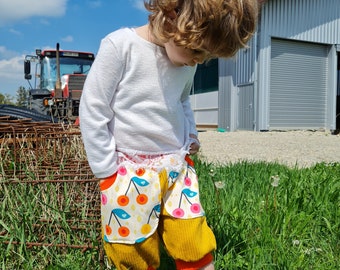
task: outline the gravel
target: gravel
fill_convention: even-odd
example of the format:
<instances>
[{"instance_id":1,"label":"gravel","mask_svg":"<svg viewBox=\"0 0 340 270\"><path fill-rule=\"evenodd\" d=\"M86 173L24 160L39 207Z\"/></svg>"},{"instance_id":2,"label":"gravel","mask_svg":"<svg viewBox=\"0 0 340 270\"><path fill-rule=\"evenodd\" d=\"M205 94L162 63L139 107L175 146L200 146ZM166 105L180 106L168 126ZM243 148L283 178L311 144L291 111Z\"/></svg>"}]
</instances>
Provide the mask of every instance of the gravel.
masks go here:
<instances>
[{"instance_id":1,"label":"gravel","mask_svg":"<svg viewBox=\"0 0 340 270\"><path fill-rule=\"evenodd\" d=\"M257 161L276 162L293 167L309 167L321 162L331 163L334 162L340 162L340 135L333 135L329 132L325 131L281 131L259 132L246 131L226 132L215 130L200 130L199 137L201 144L199 155L205 161L219 165L244 161L256 162Z\"/></svg>"}]
</instances>

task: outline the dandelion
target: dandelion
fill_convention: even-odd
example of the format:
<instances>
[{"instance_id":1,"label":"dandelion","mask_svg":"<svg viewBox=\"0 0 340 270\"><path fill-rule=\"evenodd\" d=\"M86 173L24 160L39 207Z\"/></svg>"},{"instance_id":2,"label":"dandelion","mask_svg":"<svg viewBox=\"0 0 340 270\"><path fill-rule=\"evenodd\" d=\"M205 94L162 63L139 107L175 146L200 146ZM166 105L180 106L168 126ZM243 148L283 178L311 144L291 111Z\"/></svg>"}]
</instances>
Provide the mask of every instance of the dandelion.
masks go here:
<instances>
[{"instance_id":1,"label":"dandelion","mask_svg":"<svg viewBox=\"0 0 340 270\"><path fill-rule=\"evenodd\" d=\"M212 177L214 177L216 174L212 168L209 172L209 175Z\"/></svg>"},{"instance_id":2,"label":"dandelion","mask_svg":"<svg viewBox=\"0 0 340 270\"><path fill-rule=\"evenodd\" d=\"M302 252L307 255L311 255L313 253L321 253L323 250L321 248L317 248L313 247L312 248L306 249Z\"/></svg>"},{"instance_id":3,"label":"dandelion","mask_svg":"<svg viewBox=\"0 0 340 270\"><path fill-rule=\"evenodd\" d=\"M271 186L275 188L278 187L280 179L279 175L273 175L275 176L271 176L270 178L272 181ZM277 208L277 202L276 193L276 189L274 189L274 193L273 204L275 211ZM268 197L270 189L270 187L269 185L266 197L266 209L268 206Z\"/></svg>"},{"instance_id":4,"label":"dandelion","mask_svg":"<svg viewBox=\"0 0 340 270\"><path fill-rule=\"evenodd\" d=\"M280 179L281 178L277 175L273 176L271 176L271 178L273 182L270 184L274 187L278 187Z\"/></svg>"},{"instance_id":5,"label":"dandelion","mask_svg":"<svg viewBox=\"0 0 340 270\"><path fill-rule=\"evenodd\" d=\"M261 202L260 200L259 207L259 208L262 213L263 210L266 206L266 201L262 200Z\"/></svg>"},{"instance_id":6,"label":"dandelion","mask_svg":"<svg viewBox=\"0 0 340 270\"><path fill-rule=\"evenodd\" d=\"M300 241L298 240L293 240L292 242L294 246L298 246L300 243Z\"/></svg>"},{"instance_id":7,"label":"dandelion","mask_svg":"<svg viewBox=\"0 0 340 270\"><path fill-rule=\"evenodd\" d=\"M303 252L304 254L309 255L311 254L312 250L313 249L305 249Z\"/></svg>"},{"instance_id":8,"label":"dandelion","mask_svg":"<svg viewBox=\"0 0 340 270\"><path fill-rule=\"evenodd\" d=\"M221 181L218 181L214 182L214 184L217 189L223 189L225 187L225 183Z\"/></svg>"}]
</instances>

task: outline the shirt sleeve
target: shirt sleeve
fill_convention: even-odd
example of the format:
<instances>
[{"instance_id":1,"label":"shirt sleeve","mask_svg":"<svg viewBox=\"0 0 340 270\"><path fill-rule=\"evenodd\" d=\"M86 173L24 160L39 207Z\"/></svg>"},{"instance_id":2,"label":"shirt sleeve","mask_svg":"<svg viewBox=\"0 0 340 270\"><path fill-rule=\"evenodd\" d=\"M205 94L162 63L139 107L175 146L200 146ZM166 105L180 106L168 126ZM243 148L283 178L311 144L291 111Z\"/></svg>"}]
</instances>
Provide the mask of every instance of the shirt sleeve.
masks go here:
<instances>
[{"instance_id":1,"label":"shirt sleeve","mask_svg":"<svg viewBox=\"0 0 340 270\"><path fill-rule=\"evenodd\" d=\"M124 68L123 62L118 55L116 48L110 38L106 37L101 42L98 53L85 82L80 104L80 125L82 137L86 152L88 161L92 171L97 178L104 178L114 174L117 169L117 160L115 139L113 135L113 130L110 130L108 123L114 118L114 112L111 105L118 84L122 76L122 72Z\"/></svg>"}]
</instances>

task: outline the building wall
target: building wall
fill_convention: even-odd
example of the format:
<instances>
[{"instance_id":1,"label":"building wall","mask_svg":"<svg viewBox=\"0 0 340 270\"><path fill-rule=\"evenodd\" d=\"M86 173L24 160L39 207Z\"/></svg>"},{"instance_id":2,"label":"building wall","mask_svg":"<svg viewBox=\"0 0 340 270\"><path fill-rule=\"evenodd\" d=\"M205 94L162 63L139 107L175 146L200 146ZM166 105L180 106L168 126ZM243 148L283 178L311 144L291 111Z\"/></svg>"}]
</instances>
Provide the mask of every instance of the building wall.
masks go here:
<instances>
[{"instance_id":1,"label":"building wall","mask_svg":"<svg viewBox=\"0 0 340 270\"><path fill-rule=\"evenodd\" d=\"M326 112L327 118L325 128L333 128L335 121L335 102L332 102L336 89L336 64L337 60L336 51L336 44L340 44L340 0L329 0L325 1L317 0L281 0L269 1L263 6L260 24L259 41L258 74L258 107L257 130L265 130L270 129L270 89L271 43L273 38L281 38L289 40L295 40L321 44L328 46L329 52L329 68L327 76L328 90L328 95Z\"/></svg>"},{"instance_id":2,"label":"building wall","mask_svg":"<svg viewBox=\"0 0 340 270\"><path fill-rule=\"evenodd\" d=\"M257 83L256 79L257 61L257 34L248 42L248 47L240 50L234 58L227 60L220 59L219 66L219 120L218 125L222 128L231 131L238 129L247 130L252 130L255 128L256 106L255 101L256 97L256 93L255 91Z\"/></svg>"},{"instance_id":3,"label":"building wall","mask_svg":"<svg viewBox=\"0 0 340 270\"><path fill-rule=\"evenodd\" d=\"M311 123L310 127L334 129L336 113L337 62L340 40L340 0L268 0L262 7L257 33L251 41L247 50L240 50L235 59L221 62L219 72L220 76L219 95L219 126L231 131L241 129L267 130L272 129L270 122L274 127L304 129L308 125L286 125L281 127L279 123L274 123L273 116L271 121L271 113L270 108L271 100L271 76L281 76L270 69L273 63L272 46L272 40L287 42L301 42L302 46L306 43L306 47L321 46L325 48L324 60L326 73L321 79L326 81L319 95L325 95L324 102L325 106L321 108L324 119L324 123ZM249 115L245 115L247 109L250 114L249 107L253 105L253 128L249 126ZM318 93L316 84L311 91ZM253 103L248 101L252 94L254 98ZM253 94L249 91L253 85ZM288 69L290 63L286 61ZM244 89L248 93L243 93Z\"/></svg>"},{"instance_id":4,"label":"building wall","mask_svg":"<svg viewBox=\"0 0 340 270\"><path fill-rule=\"evenodd\" d=\"M196 125L200 127L217 127L218 117L218 109L219 111L218 102L218 91L212 91L207 93L195 94L190 96L190 101L194 114Z\"/></svg>"},{"instance_id":5,"label":"building wall","mask_svg":"<svg viewBox=\"0 0 340 270\"><path fill-rule=\"evenodd\" d=\"M318 128L334 129L336 120L337 60L340 54L340 0L267 0L262 9L257 32L249 43L249 47L239 51L235 58L228 60L219 59L219 68L218 91L196 95L192 99L195 104L200 104L205 114L201 114L198 107L194 106L197 123L203 123L210 119L209 123L213 125L215 123L220 127L230 131L241 129L262 131L277 128L286 128L275 122L275 118L271 117L271 104L274 104L271 95L271 80L280 75L272 71L271 66L273 64L272 41L296 42L307 47L324 47L325 54L323 55L326 72L321 79L326 81L322 85L323 105L318 109L324 119L323 123L316 121L309 126L313 128ZM308 127L296 123L289 128L303 129ZM316 86L312 90L315 94L314 98L318 99ZM213 107L217 104L216 110L212 111L208 109ZM317 109L314 113L318 113Z\"/></svg>"},{"instance_id":6,"label":"building wall","mask_svg":"<svg viewBox=\"0 0 340 270\"><path fill-rule=\"evenodd\" d=\"M327 124L327 112L328 72L328 46L320 44L282 39L272 38L271 43L270 91L269 112L270 116L268 129L277 129L281 130L288 129L314 129L325 128Z\"/></svg>"},{"instance_id":7,"label":"building wall","mask_svg":"<svg viewBox=\"0 0 340 270\"><path fill-rule=\"evenodd\" d=\"M198 65L190 98L191 104L194 114L195 119L197 126L202 127L217 127L219 106L218 105L218 59L214 59L205 63Z\"/></svg>"},{"instance_id":8,"label":"building wall","mask_svg":"<svg viewBox=\"0 0 340 270\"><path fill-rule=\"evenodd\" d=\"M261 22L261 29L263 34L260 41L264 43L262 46L270 46L270 37L272 36L319 43L334 44L340 44L340 37L339 33L340 25L340 0L270 0L263 6Z\"/></svg>"}]
</instances>

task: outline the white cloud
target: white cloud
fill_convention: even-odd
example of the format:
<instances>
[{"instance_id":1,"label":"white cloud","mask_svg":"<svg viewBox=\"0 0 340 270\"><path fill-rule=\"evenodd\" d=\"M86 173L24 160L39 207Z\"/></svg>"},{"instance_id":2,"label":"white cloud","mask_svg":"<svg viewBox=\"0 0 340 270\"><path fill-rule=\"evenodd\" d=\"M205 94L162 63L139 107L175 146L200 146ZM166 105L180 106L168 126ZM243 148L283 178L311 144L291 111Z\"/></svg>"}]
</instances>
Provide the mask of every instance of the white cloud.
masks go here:
<instances>
[{"instance_id":1,"label":"white cloud","mask_svg":"<svg viewBox=\"0 0 340 270\"><path fill-rule=\"evenodd\" d=\"M50 25L50 22L47 20L43 18L39 20L41 21L39 22L43 25L47 25L46 26Z\"/></svg>"},{"instance_id":2,"label":"white cloud","mask_svg":"<svg viewBox=\"0 0 340 270\"><path fill-rule=\"evenodd\" d=\"M23 77L23 62L24 56L15 56L17 57L12 57L14 58L0 60L0 80L2 80L2 78L9 79L15 79Z\"/></svg>"},{"instance_id":3,"label":"white cloud","mask_svg":"<svg viewBox=\"0 0 340 270\"><path fill-rule=\"evenodd\" d=\"M41 47L42 51L47 50L56 50L56 46L52 46L46 45L47 46L43 46Z\"/></svg>"},{"instance_id":4,"label":"white cloud","mask_svg":"<svg viewBox=\"0 0 340 270\"><path fill-rule=\"evenodd\" d=\"M9 50L4 46L0 46L0 60L5 59L14 58L12 57L18 56L18 53L14 51Z\"/></svg>"},{"instance_id":5,"label":"white cloud","mask_svg":"<svg viewBox=\"0 0 340 270\"><path fill-rule=\"evenodd\" d=\"M37 0L29 0L31 1L23 0L0 0L0 26L4 25L8 23L36 16L50 17L54 17L63 16L66 10L66 5L68 0L43 0L45 1Z\"/></svg>"},{"instance_id":6,"label":"white cloud","mask_svg":"<svg viewBox=\"0 0 340 270\"><path fill-rule=\"evenodd\" d=\"M73 42L74 38L73 40L73 36L69 35L67 36L62 38L61 40L65 42Z\"/></svg>"},{"instance_id":7,"label":"white cloud","mask_svg":"<svg viewBox=\"0 0 340 270\"><path fill-rule=\"evenodd\" d=\"M93 0L95 1L88 1L87 4L90 8L98 8L102 6L102 1L98 0Z\"/></svg>"},{"instance_id":8,"label":"white cloud","mask_svg":"<svg viewBox=\"0 0 340 270\"><path fill-rule=\"evenodd\" d=\"M6 48L4 46L0 46L0 58L1 56L1 55L5 53L6 52Z\"/></svg>"},{"instance_id":9,"label":"white cloud","mask_svg":"<svg viewBox=\"0 0 340 270\"><path fill-rule=\"evenodd\" d=\"M5 94L9 94L15 98L16 92L20 86L24 86L28 90L28 84L26 80L25 82L24 76L24 72L23 65L25 56L24 54L20 54L14 51L8 49L4 46L0 46L0 93Z\"/></svg>"},{"instance_id":10,"label":"white cloud","mask_svg":"<svg viewBox=\"0 0 340 270\"><path fill-rule=\"evenodd\" d=\"M130 2L133 2L133 7L134 7L140 10L144 11L146 10L144 4L144 0L130 0Z\"/></svg>"},{"instance_id":11,"label":"white cloud","mask_svg":"<svg viewBox=\"0 0 340 270\"><path fill-rule=\"evenodd\" d=\"M20 55L22 56L17 56L7 59L1 59L0 62L0 92L4 94L9 94L14 97L15 97L16 93L20 86L23 86L27 88L27 84L24 79L23 65L24 55Z\"/></svg>"},{"instance_id":12,"label":"white cloud","mask_svg":"<svg viewBox=\"0 0 340 270\"><path fill-rule=\"evenodd\" d=\"M9 32L15 35L20 35L23 34L19 31L16 30L12 28L8 30L10 31Z\"/></svg>"}]
</instances>

